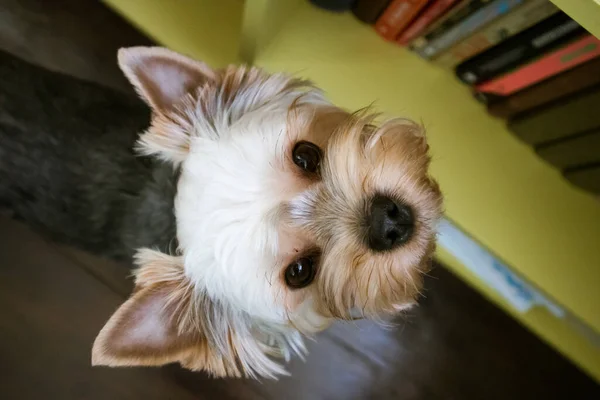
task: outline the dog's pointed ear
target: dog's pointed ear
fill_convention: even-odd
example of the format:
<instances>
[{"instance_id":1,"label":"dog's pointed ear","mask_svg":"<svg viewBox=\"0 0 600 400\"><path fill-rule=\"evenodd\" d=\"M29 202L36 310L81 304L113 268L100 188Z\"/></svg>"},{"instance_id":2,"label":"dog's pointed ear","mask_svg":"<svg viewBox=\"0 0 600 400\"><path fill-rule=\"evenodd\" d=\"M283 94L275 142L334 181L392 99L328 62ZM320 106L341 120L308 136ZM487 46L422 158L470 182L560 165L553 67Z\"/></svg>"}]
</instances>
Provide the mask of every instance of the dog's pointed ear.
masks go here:
<instances>
[{"instance_id":1,"label":"dog's pointed ear","mask_svg":"<svg viewBox=\"0 0 600 400\"><path fill-rule=\"evenodd\" d=\"M178 361L188 352L194 341L192 336L181 335L178 331L173 315L175 311L168 302L169 294L172 289L169 285L162 284L140 289L116 311L101 331L95 341L92 352L92 365L120 366L161 365Z\"/></svg>"},{"instance_id":2,"label":"dog's pointed ear","mask_svg":"<svg viewBox=\"0 0 600 400\"><path fill-rule=\"evenodd\" d=\"M158 47L132 47L128 48L121 48L118 52L118 62L121 69L140 95L156 113L163 113L173 108L188 94L208 81L215 79L216 74L210 67L205 64L164 48Z\"/></svg>"},{"instance_id":3,"label":"dog's pointed ear","mask_svg":"<svg viewBox=\"0 0 600 400\"><path fill-rule=\"evenodd\" d=\"M207 295L195 293L194 287L185 275L181 257L174 257L144 248L136 256L136 263L139 267L136 273L136 285L133 295L116 311L103 328L95 340L92 351L92 365L116 366L158 366L176 362L191 370L203 370L217 377L263 376L270 377L285 373L284 369L265 354L270 347L260 342L254 335L250 320L238 312L229 312L226 307L211 300Z\"/></svg>"},{"instance_id":4,"label":"dog's pointed ear","mask_svg":"<svg viewBox=\"0 0 600 400\"><path fill-rule=\"evenodd\" d=\"M181 330L179 323L190 300L190 290L183 286L181 279L183 275L175 267L178 258L157 254L161 257L154 260L154 264L148 268L140 267L134 293L113 315L103 328L96 339L92 351L92 365L103 365L112 366L161 365L178 361L186 357L192 347L201 341L192 334ZM157 262L161 263L162 272L158 275ZM161 275L167 276L171 275L172 279L162 279ZM140 280L139 273L147 275Z\"/></svg>"}]
</instances>

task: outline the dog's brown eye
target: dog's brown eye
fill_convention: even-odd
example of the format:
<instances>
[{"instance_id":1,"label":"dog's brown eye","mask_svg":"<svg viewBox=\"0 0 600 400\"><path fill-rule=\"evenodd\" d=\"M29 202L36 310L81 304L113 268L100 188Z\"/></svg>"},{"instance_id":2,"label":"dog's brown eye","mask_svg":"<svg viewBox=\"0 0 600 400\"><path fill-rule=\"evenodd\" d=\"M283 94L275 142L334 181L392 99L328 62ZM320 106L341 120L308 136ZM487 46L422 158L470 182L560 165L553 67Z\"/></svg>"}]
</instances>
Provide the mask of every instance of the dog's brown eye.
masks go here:
<instances>
[{"instance_id":1,"label":"dog's brown eye","mask_svg":"<svg viewBox=\"0 0 600 400\"><path fill-rule=\"evenodd\" d=\"M321 150L315 144L308 142L300 142L295 145L293 152L293 159L294 163L302 169L307 172L314 173L318 172L319 167L322 156Z\"/></svg>"},{"instance_id":2,"label":"dog's brown eye","mask_svg":"<svg viewBox=\"0 0 600 400\"><path fill-rule=\"evenodd\" d=\"M315 263L313 258L309 257L302 257L293 262L286 268L285 275L285 279L286 283L290 288L297 289L307 286L313 281L315 274Z\"/></svg>"}]
</instances>

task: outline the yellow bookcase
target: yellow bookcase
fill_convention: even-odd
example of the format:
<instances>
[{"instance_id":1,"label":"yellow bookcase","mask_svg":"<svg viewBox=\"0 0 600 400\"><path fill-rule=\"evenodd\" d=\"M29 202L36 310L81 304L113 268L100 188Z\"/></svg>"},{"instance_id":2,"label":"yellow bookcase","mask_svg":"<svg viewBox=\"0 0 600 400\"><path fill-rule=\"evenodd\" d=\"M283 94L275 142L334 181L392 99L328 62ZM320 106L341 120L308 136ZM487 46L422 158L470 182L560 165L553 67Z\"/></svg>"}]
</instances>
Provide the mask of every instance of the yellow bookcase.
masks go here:
<instances>
[{"instance_id":1,"label":"yellow bookcase","mask_svg":"<svg viewBox=\"0 0 600 400\"><path fill-rule=\"evenodd\" d=\"M388 114L406 116L423 121L427 129L434 158L432 169L446 196L446 216L567 313L557 317L542 306L521 312L442 246L438 253L439 260L600 382L600 200L569 185L557 171L540 160L531 150L507 131L502 121L491 118L450 72L437 68L405 50L380 39L371 28L360 23L349 14L337 15L317 9L304 0L104 0L111 6L160 43L219 67L229 63L251 62L272 71L289 71L312 79L338 104L351 109L360 108L374 101L377 108ZM600 6L592 0L552 0L596 36L600 35Z\"/></svg>"}]
</instances>

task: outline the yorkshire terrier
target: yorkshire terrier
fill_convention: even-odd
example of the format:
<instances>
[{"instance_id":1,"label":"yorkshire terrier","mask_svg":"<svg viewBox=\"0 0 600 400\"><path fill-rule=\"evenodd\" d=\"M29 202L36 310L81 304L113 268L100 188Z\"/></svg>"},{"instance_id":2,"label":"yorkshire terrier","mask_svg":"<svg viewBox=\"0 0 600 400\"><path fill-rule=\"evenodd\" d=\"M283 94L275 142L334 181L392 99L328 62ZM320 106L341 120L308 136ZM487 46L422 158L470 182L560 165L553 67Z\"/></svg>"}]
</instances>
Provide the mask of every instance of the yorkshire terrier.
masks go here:
<instances>
[{"instance_id":1,"label":"yorkshire terrier","mask_svg":"<svg viewBox=\"0 0 600 400\"><path fill-rule=\"evenodd\" d=\"M206 371L215 376L275 377L286 372L276 358L306 353L302 337L321 331L337 319L381 318L413 306L434 252L436 223L443 212L440 189L428 172L430 159L423 127L407 119L384 120L363 110L352 114L330 103L312 83L280 73L270 74L252 66L217 69L163 48L134 48L120 49L118 64L150 110L150 126L137 137L147 113L138 104L97 85L50 73L2 56L0 86L0 204L11 210L14 216L58 239L113 258L135 260L135 291L108 321L93 344L92 364L114 366L154 366L177 362L187 369Z\"/></svg>"}]
</instances>

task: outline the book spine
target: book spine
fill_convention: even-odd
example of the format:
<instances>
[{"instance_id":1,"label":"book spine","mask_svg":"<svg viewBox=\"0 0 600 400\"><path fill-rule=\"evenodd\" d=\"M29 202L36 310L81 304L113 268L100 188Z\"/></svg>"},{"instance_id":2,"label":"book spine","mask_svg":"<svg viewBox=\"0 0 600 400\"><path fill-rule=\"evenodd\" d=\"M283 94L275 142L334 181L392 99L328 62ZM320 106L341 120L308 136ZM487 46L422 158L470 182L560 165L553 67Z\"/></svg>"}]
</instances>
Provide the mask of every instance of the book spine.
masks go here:
<instances>
[{"instance_id":1,"label":"book spine","mask_svg":"<svg viewBox=\"0 0 600 400\"><path fill-rule=\"evenodd\" d=\"M527 143L536 146L586 132L600 127L600 113L597 108L600 103L600 88L591 86L573 96L569 96L547 106L516 117L508 122L508 129Z\"/></svg>"},{"instance_id":2,"label":"book spine","mask_svg":"<svg viewBox=\"0 0 600 400\"><path fill-rule=\"evenodd\" d=\"M476 12L438 38L430 41L428 45L418 51L418 54L425 59L431 59L459 41L467 37L480 28L502 15L506 14L518 5L522 4L524 0L497 0Z\"/></svg>"},{"instance_id":3,"label":"book spine","mask_svg":"<svg viewBox=\"0 0 600 400\"><path fill-rule=\"evenodd\" d=\"M592 60L531 87L525 89L507 97L501 97L497 101L489 103L486 110L492 115L501 118L511 118L518 114L552 102L556 100L576 93L589 87L600 85L600 57L595 58L597 59Z\"/></svg>"},{"instance_id":4,"label":"book spine","mask_svg":"<svg viewBox=\"0 0 600 400\"><path fill-rule=\"evenodd\" d=\"M376 31L385 39L391 41L395 40L399 33L403 31L414 18L422 8L426 5L429 0L394 0L383 13L376 22L375 27Z\"/></svg>"},{"instance_id":5,"label":"book spine","mask_svg":"<svg viewBox=\"0 0 600 400\"><path fill-rule=\"evenodd\" d=\"M318 7L332 12L344 12L350 10L354 2L353 0L308 0L313 4Z\"/></svg>"},{"instance_id":6,"label":"book spine","mask_svg":"<svg viewBox=\"0 0 600 400\"><path fill-rule=\"evenodd\" d=\"M453 6L459 1L457 0L438 0L427 7L427 9L410 24L404 32L398 37L397 42L401 45L407 45L415 38L423 32L429 26L448 11Z\"/></svg>"},{"instance_id":7,"label":"book spine","mask_svg":"<svg viewBox=\"0 0 600 400\"><path fill-rule=\"evenodd\" d=\"M572 184L588 192L596 194L600 194L600 164L596 164L584 167L577 167L572 169L568 169L563 172L564 177Z\"/></svg>"},{"instance_id":8,"label":"book spine","mask_svg":"<svg viewBox=\"0 0 600 400\"><path fill-rule=\"evenodd\" d=\"M536 153L543 159L554 166L560 169L571 168L584 165L596 164L600 164L600 129L594 129L594 130L563 140L548 143L535 148Z\"/></svg>"},{"instance_id":9,"label":"book spine","mask_svg":"<svg viewBox=\"0 0 600 400\"><path fill-rule=\"evenodd\" d=\"M358 0L352 8L352 12L356 18L365 23L372 25L374 24L391 1L392 0Z\"/></svg>"},{"instance_id":10,"label":"book spine","mask_svg":"<svg viewBox=\"0 0 600 400\"><path fill-rule=\"evenodd\" d=\"M582 38L560 49L514 71L490 81L481 84L476 87L476 91L484 93L489 93L502 96L506 96L524 89L557 74L600 56L600 41L593 36L588 34Z\"/></svg>"},{"instance_id":11,"label":"book spine","mask_svg":"<svg viewBox=\"0 0 600 400\"><path fill-rule=\"evenodd\" d=\"M472 35L458 43L438 56L433 59L434 63L445 68L453 68L462 62L473 56L486 50L508 38L528 28L558 12L558 8L552 3L547 0L532 0L524 3L516 8L511 12L499 18Z\"/></svg>"},{"instance_id":12,"label":"book spine","mask_svg":"<svg viewBox=\"0 0 600 400\"><path fill-rule=\"evenodd\" d=\"M584 33L586 31L578 24L561 11L554 15L513 37L465 61L457 66L455 72L459 79L468 84L476 84L492 78L547 51Z\"/></svg>"},{"instance_id":13,"label":"book spine","mask_svg":"<svg viewBox=\"0 0 600 400\"><path fill-rule=\"evenodd\" d=\"M431 41L440 36L470 15L492 1L493 0L462 0L452 8L441 18L425 30L422 35L418 37L411 42L409 47L413 50L416 51L423 48Z\"/></svg>"}]
</instances>

